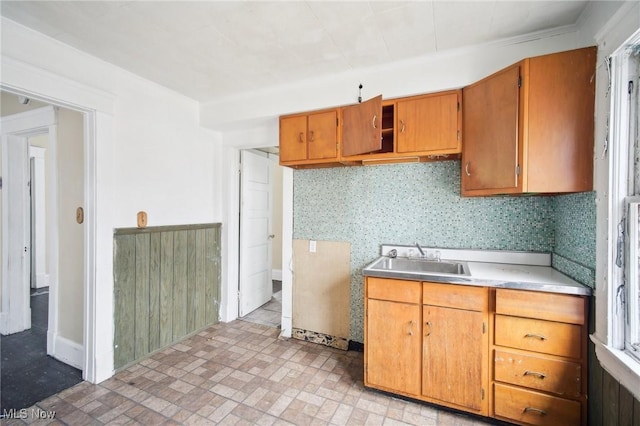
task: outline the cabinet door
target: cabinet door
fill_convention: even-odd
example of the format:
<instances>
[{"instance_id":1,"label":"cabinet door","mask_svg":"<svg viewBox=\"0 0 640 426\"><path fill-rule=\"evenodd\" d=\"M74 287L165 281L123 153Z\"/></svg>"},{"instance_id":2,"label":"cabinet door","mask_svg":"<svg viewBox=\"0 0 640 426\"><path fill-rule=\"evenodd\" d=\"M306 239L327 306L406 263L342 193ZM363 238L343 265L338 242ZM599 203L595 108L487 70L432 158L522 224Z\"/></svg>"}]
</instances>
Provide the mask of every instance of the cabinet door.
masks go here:
<instances>
[{"instance_id":1,"label":"cabinet door","mask_svg":"<svg viewBox=\"0 0 640 426\"><path fill-rule=\"evenodd\" d=\"M382 149L382 97L381 95L362 103L342 108L343 123L342 134L342 156L350 156L374 152Z\"/></svg>"},{"instance_id":2,"label":"cabinet door","mask_svg":"<svg viewBox=\"0 0 640 426\"><path fill-rule=\"evenodd\" d=\"M518 186L518 176L516 171L518 166L518 135L519 87L520 65L516 64L464 89L463 90L463 123L464 145L462 160L462 194L466 196L466 191L483 190L491 190L495 193L505 193L514 192Z\"/></svg>"},{"instance_id":3,"label":"cabinet door","mask_svg":"<svg viewBox=\"0 0 640 426\"><path fill-rule=\"evenodd\" d=\"M408 153L430 151L456 150L459 146L458 135L458 96L456 93L437 95L397 102L397 153Z\"/></svg>"},{"instance_id":4,"label":"cabinet door","mask_svg":"<svg viewBox=\"0 0 640 426\"><path fill-rule=\"evenodd\" d=\"M365 384L405 394L418 396L420 392L420 347L421 343L420 320L420 305L392 302L373 299L367 299L367 323L366 358Z\"/></svg>"},{"instance_id":5,"label":"cabinet door","mask_svg":"<svg viewBox=\"0 0 640 426\"><path fill-rule=\"evenodd\" d=\"M335 110L320 113L310 114L308 117L308 133L307 137L308 143L308 159L312 160L317 159L337 158L337 113Z\"/></svg>"},{"instance_id":6,"label":"cabinet door","mask_svg":"<svg viewBox=\"0 0 640 426\"><path fill-rule=\"evenodd\" d=\"M422 394L426 397L468 408L478 412L483 411L483 356L484 350L483 313L477 312L425 305L423 309L423 365Z\"/></svg>"},{"instance_id":7,"label":"cabinet door","mask_svg":"<svg viewBox=\"0 0 640 426\"><path fill-rule=\"evenodd\" d=\"M306 139L307 127L307 116L303 115L290 117L280 117L280 162L301 161L307 159L307 143Z\"/></svg>"}]
</instances>

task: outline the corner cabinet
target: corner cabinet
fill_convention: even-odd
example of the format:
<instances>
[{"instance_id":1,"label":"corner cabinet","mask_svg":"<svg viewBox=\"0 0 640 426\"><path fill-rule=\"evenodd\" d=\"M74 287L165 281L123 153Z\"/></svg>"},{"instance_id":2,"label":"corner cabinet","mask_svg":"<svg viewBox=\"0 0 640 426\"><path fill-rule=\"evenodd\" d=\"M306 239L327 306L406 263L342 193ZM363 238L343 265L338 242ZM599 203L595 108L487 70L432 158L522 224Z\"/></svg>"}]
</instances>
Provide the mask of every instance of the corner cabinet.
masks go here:
<instances>
[{"instance_id":1,"label":"corner cabinet","mask_svg":"<svg viewBox=\"0 0 640 426\"><path fill-rule=\"evenodd\" d=\"M534 193L560 193L590 191L593 187L593 156L596 47L575 50L526 59L463 89L463 119L464 147L462 153L462 196Z\"/></svg>"},{"instance_id":2,"label":"corner cabinet","mask_svg":"<svg viewBox=\"0 0 640 426\"><path fill-rule=\"evenodd\" d=\"M499 289L480 286L411 281L366 276L365 281L365 300L364 385L368 387L451 408L522 425L550 425L583 426L587 424L587 297L525 290Z\"/></svg>"},{"instance_id":3,"label":"corner cabinet","mask_svg":"<svg viewBox=\"0 0 640 426\"><path fill-rule=\"evenodd\" d=\"M280 165L300 165L332 163L338 161L338 109L330 109L315 112L285 116L280 117Z\"/></svg>"}]
</instances>

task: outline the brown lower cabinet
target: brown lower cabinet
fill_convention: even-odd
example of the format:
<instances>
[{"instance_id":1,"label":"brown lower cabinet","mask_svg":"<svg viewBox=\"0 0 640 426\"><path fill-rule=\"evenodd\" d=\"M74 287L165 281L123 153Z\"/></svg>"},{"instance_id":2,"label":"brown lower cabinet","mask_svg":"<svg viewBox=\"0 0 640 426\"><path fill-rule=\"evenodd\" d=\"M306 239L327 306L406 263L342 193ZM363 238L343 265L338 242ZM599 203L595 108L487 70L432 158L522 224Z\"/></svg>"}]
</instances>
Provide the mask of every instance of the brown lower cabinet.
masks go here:
<instances>
[{"instance_id":1,"label":"brown lower cabinet","mask_svg":"<svg viewBox=\"0 0 640 426\"><path fill-rule=\"evenodd\" d=\"M365 277L365 386L448 407L522 425L587 425L586 350L586 297L524 290L497 289L486 287Z\"/></svg>"}]
</instances>

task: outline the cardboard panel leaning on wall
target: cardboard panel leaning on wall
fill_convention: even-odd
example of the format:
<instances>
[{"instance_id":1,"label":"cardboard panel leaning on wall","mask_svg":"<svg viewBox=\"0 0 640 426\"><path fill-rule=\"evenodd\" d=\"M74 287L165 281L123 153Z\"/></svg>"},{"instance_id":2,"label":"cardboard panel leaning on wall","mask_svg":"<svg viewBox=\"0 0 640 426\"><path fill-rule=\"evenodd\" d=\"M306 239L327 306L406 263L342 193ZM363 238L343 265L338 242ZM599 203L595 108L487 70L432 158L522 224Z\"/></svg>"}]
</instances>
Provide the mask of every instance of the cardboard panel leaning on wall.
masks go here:
<instances>
[{"instance_id":1,"label":"cardboard panel leaning on wall","mask_svg":"<svg viewBox=\"0 0 640 426\"><path fill-rule=\"evenodd\" d=\"M293 292L293 331L294 337L326 344L346 350L350 333L350 280L351 244L347 242L293 240L293 269L294 273Z\"/></svg>"}]
</instances>

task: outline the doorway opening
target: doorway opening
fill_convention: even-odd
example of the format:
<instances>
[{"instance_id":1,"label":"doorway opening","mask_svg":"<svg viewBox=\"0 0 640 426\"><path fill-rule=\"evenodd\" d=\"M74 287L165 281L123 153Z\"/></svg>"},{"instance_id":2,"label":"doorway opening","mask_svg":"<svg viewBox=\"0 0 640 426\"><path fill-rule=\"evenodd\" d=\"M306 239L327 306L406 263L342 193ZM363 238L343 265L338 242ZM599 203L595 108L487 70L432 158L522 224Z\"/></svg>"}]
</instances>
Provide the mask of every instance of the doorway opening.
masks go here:
<instances>
[{"instance_id":1,"label":"doorway opening","mask_svg":"<svg viewBox=\"0 0 640 426\"><path fill-rule=\"evenodd\" d=\"M0 92L3 125L1 154L2 200L0 204L2 251L2 274L0 323L1 373L1 413L26 408L45 398L82 381L83 353L83 325L84 295L84 231L74 214L72 221L66 214L84 203L84 118L82 114L5 92ZM64 310L59 309L58 300L64 300Z\"/></svg>"},{"instance_id":2,"label":"doorway opening","mask_svg":"<svg viewBox=\"0 0 640 426\"><path fill-rule=\"evenodd\" d=\"M282 169L279 165L278 147L241 150L240 197L239 303L239 316L242 320L278 328L281 328L282 308L282 232L283 178Z\"/></svg>"}]
</instances>

